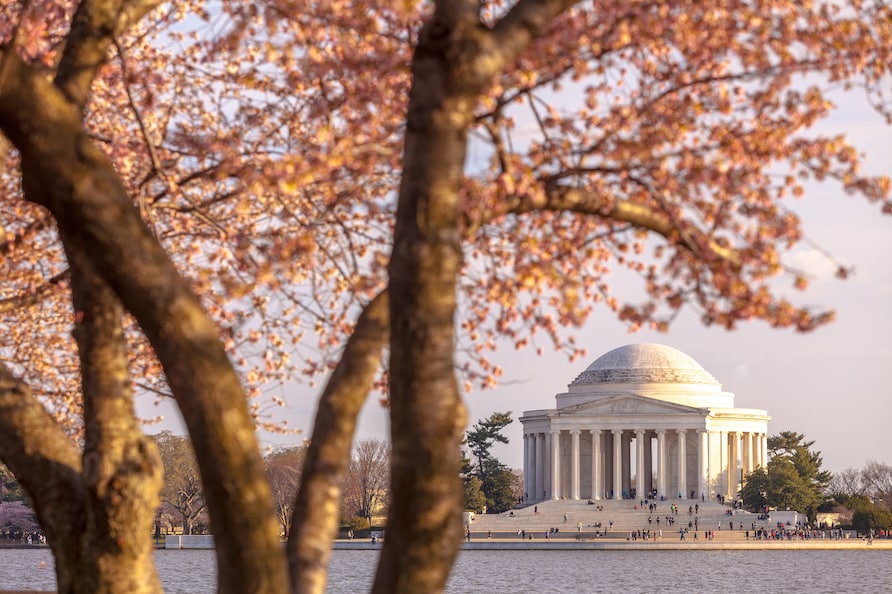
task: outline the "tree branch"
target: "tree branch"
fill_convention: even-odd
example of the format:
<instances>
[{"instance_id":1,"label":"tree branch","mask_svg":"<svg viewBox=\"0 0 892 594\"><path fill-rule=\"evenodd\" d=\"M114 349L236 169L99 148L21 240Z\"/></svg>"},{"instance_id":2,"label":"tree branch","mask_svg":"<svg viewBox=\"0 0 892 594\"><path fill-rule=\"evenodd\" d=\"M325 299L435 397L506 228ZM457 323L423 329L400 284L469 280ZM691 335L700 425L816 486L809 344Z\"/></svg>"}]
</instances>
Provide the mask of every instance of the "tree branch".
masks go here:
<instances>
[{"instance_id":1,"label":"tree branch","mask_svg":"<svg viewBox=\"0 0 892 594\"><path fill-rule=\"evenodd\" d=\"M287 586L285 564L270 503L271 497L245 396L213 324L188 284L142 222L112 164L92 144L82 125L79 107L8 50L3 52L0 76L0 127L21 152L24 195L49 209L55 217L62 236L89 255L91 264L138 322L156 352L191 435L207 493L209 509L216 533L220 590L227 592L280 592Z\"/></svg>"},{"instance_id":2,"label":"tree branch","mask_svg":"<svg viewBox=\"0 0 892 594\"><path fill-rule=\"evenodd\" d=\"M10 370L0 362L0 458L16 477L31 497L39 522L47 534L47 539L57 561L58 591L68 591L73 577L63 569L80 567L80 540L86 524L86 491L81 475L81 462L79 453L68 437L43 406L32 394L30 388L12 374Z\"/></svg>"},{"instance_id":3,"label":"tree branch","mask_svg":"<svg viewBox=\"0 0 892 594\"><path fill-rule=\"evenodd\" d=\"M69 278L69 271L65 270L50 279L32 291L11 297L0 299L0 313L5 313L19 309L29 307L41 301L43 297L49 294L55 290L61 282Z\"/></svg>"},{"instance_id":4,"label":"tree branch","mask_svg":"<svg viewBox=\"0 0 892 594\"><path fill-rule=\"evenodd\" d=\"M676 220L659 210L654 209L647 205L627 200L615 200L608 202L598 195L587 190L561 186L546 188L545 203L537 205L532 200L521 198L509 211L516 214L537 210L566 211L599 216L620 222L627 222L641 229L649 230L683 246L706 263L722 260L737 270L742 266L739 253L732 248L721 245L706 233L692 225Z\"/></svg>"},{"instance_id":5,"label":"tree branch","mask_svg":"<svg viewBox=\"0 0 892 594\"><path fill-rule=\"evenodd\" d=\"M520 0L509 11L493 28L492 33L493 41L492 48L497 51L504 65L517 59L528 47L531 42L542 34L554 21L561 13L578 3L578 0Z\"/></svg>"},{"instance_id":6,"label":"tree branch","mask_svg":"<svg viewBox=\"0 0 892 594\"><path fill-rule=\"evenodd\" d=\"M146 14L161 4L160 0L84 0L79 3L73 18L71 29L58 67L55 83L67 98L82 109L86 103L94 79L99 69L106 61L109 47L116 36L128 27L137 22Z\"/></svg>"},{"instance_id":7,"label":"tree branch","mask_svg":"<svg viewBox=\"0 0 892 594\"><path fill-rule=\"evenodd\" d=\"M324 592L332 536L337 529L338 510L358 414L371 388L389 337L389 314L388 295L386 291L379 294L365 307L348 341L338 364L331 376L319 401L311 440L307 452L292 518L292 527L287 546L293 592L320 593Z\"/></svg>"}]
</instances>

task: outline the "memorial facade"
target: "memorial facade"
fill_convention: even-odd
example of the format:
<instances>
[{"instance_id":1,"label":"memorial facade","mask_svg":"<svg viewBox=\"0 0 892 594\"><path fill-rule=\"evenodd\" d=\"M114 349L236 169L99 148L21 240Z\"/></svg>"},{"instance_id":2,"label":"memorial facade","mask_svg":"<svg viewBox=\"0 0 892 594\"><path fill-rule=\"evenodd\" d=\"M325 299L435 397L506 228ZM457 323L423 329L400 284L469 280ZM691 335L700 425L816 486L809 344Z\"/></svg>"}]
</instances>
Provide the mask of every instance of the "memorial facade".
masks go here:
<instances>
[{"instance_id":1,"label":"memorial facade","mask_svg":"<svg viewBox=\"0 0 892 594\"><path fill-rule=\"evenodd\" d=\"M746 474L767 464L767 431L770 418L765 410L734 408L734 393L724 392L718 381L691 357L676 349L659 344L632 344L615 349L598 358L569 385L567 392L555 395L556 408L525 411L520 419L523 427L524 457L524 497L529 502L551 499L593 500L629 498L704 499L719 495L734 499Z\"/></svg>"}]
</instances>

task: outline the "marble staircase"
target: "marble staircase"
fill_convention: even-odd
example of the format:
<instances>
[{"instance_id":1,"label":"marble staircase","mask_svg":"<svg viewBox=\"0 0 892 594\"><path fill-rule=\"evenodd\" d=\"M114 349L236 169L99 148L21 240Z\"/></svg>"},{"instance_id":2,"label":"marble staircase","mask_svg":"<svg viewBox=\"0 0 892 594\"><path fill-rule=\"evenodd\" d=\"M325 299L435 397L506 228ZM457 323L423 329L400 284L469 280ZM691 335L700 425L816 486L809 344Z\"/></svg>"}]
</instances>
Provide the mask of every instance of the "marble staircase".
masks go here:
<instances>
[{"instance_id":1,"label":"marble staircase","mask_svg":"<svg viewBox=\"0 0 892 594\"><path fill-rule=\"evenodd\" d=\"M543 539L548 532L550 538L581 538L588 539L597 537L626 538L634 531L650 529L655 535L662 531L663 538L678 538L679 529L696 519L700 539L707 530L715 531L715 540L746 539L745 531L752 531L754 521L758 527L771 528L771 522L758 520L757 515L739 510L728 516L729 507L714 502L677 499L656 502L657 508L652 512L638 500L603 500L591 505L586 501L550 500L500 514L476 514L470 526L472 538L487 538L491 531L493 538L518 538L517 531ZM673 503L679 508L677 514L670 509ZM699 511L688 513L695 505L699 506ZM674 525L667 521L667 515L675 519ZM559 532L550 532L555 527Z\"/></svg>"}]
</instances>

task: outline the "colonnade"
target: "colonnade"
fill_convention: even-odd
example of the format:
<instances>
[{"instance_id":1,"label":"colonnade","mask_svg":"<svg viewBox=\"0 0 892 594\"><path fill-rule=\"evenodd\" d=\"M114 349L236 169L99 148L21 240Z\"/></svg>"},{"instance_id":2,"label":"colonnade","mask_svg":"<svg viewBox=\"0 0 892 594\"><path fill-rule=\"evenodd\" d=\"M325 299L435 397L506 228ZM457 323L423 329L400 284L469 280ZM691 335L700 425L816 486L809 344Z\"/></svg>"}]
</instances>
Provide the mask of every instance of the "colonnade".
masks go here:
<instances>
[{"instance_id":1,"label":"colonnade","mask_svg":"<svg viewBox=\"0 0 892 594\"><path fill-rule=\"evenodd\" d=\"M614 428L572 428L524 433L524 496L527 501L588 498L592 500L653 497L698 499L719 494L735 498L744 475L767 465L767 433L754 431L693 428L626 429Z\"/></svg>"}]
</instances>

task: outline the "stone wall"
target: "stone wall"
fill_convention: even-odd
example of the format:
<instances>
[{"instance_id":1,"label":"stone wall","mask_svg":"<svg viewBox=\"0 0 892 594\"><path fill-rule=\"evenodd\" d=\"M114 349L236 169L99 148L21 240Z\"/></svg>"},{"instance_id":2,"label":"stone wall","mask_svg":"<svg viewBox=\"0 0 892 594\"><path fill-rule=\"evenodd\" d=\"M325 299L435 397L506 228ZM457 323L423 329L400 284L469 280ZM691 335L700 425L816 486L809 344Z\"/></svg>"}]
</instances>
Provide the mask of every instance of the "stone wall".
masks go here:
<instances>
[{"instance_id":1,"label":"stone wall","mask_svg":"<svg viewBox=\"0 0 892 594\"><path fill-rule=\"evenodd\" d=\"M213 535L167 535L165 541L165 549L214 549Z\"/></svg>"}]
</instances>

